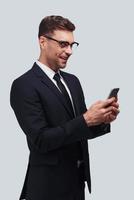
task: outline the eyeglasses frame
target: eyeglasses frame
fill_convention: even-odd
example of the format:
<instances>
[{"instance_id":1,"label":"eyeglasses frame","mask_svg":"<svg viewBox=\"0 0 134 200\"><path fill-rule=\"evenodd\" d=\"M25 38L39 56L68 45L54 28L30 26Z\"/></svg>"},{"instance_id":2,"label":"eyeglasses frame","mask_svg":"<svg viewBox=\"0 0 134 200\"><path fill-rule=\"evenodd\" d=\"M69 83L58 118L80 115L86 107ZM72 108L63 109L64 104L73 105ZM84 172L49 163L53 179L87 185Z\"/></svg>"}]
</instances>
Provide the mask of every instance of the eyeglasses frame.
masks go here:
<instances>
[{"instance_id":1,"label":"eyeglasses frame","mask_svg":"<svg viewBox=\"0 0 134 200\"><path fill-rule=\"evenodd\" d=\"M72 50L73 45L76 44L78 48L79 44L78 42L74 42L70 44L68 41L66 41L58 40L47 35L42 35L48 39L52 40L57 42L61 48L65 48L69 46L70 46ZM63 47L62 47L61 43L64 42L68 44L67 46Z\"/></svg>"}]
</instances>

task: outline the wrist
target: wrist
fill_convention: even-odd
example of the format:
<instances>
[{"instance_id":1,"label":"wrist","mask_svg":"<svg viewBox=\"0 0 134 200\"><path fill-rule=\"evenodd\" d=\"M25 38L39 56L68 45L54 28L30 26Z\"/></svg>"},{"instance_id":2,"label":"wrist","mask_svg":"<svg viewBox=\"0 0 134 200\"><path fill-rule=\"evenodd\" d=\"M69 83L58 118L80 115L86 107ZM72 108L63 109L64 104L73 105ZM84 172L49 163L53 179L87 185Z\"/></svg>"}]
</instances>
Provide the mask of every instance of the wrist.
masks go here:
<instances>
[{"instance_id":1,"label":"wrist","mask_svg":"<svg viewBox=\"0 0 134 200\"><path fill-rule=\"evenodd\" d=\"M92 123L90 118L87 112L83 114L84 119L88 127L92 126Z\"/></svg>"}]
</instances>

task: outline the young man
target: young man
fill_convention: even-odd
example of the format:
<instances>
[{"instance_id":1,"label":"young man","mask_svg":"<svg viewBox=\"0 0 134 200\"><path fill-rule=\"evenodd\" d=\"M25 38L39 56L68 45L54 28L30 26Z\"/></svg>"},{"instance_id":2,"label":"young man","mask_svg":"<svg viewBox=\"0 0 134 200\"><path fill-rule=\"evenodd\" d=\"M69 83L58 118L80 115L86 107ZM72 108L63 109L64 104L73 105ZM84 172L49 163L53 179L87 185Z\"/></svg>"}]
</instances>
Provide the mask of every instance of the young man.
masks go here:
<instances>
[{"instance_id":1,"label":"young man","mask_svg":"<svg viewBox=\"0 0 134 200\"><path fill-rule=\"evenodd\" d=\"M28 169L20 199L33 200L84 200L84 193L85 181L87 182L89 190L91 193L91 188L88 147L87 140L97 137L110 132L110 125L109 123L115 120L119 112L118 108L119 106L115 98L111 98L103 101L99 101L95 103L88 109L86 107L82 89L79 81L77 77L71 74L61 71L66 67L67 61L72 54L73 47L79 45L74 39L73 32L75 28L74 24L67 19L60 16L48 16L43 19L40 24L38 38L39 36L40 54L39 58L34 64L32 68L14 81L11 90L11 105L14 111L18 121L27 138L28 145L30 152Z\"/></svg>"}]
</instances>

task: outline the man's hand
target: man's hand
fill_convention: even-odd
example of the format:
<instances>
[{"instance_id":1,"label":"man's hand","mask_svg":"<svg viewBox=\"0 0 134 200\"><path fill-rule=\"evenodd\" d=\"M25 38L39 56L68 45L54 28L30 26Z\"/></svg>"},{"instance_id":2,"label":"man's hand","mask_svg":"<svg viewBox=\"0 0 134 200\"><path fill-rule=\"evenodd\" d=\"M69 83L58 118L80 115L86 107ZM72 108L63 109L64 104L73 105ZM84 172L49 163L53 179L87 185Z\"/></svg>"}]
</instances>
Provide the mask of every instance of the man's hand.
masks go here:
<instances>
[{"instance_id":1,"label":"man's hand","mask_svg":"<svg viewBox=\"0 0 134 200\"><path fill-rule=\"evenodd\" d=\"M120 110L119 112L119 103L118 105L117 100L110 105L113 106L116 108L117 108L117 109L113 111L108 115L106 116L104 124L105 123L107 123L105 124L110 123L116 119L118 114L119 114Z\"/></svg>"},{"instance_id":2,"label":"man's hand","mask_svg":"<svg viewBox=\"0 0 134 200\"><path fill-rule=\"evenodd\" d=\"M119 112L119 103L118 105L117 100L115 97L111 97L113 98L107 99L104 101L99 101L95 103L92 105L91 106L87 111L87 112L83 114L83 116L88 126L93 126L98 125L102 123L109 123L115 120Z\"/></svg>"}]
</instances>

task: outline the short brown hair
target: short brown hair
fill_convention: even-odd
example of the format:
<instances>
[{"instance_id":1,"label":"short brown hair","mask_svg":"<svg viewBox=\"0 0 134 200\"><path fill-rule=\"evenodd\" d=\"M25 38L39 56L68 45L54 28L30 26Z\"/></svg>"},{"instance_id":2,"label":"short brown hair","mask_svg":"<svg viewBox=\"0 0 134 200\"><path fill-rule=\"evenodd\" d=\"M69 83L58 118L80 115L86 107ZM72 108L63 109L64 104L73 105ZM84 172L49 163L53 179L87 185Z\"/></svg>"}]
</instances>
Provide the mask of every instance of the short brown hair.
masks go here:
<instances>
[{"instance_id":1,"label":"short brown hair","mask_svg":"<svg viewBox=\"0 0 134 200\"><path fill-rule=\"evenodd\" d=\"M42 20L39 26L39 30L38 37L39 37L46 34L51 34L56 30L65 30L73 32L75 29L75 25L68 19L61 16L51 15L52 16L47 16L44 18Z\"/></svg>"}]
</instances>

